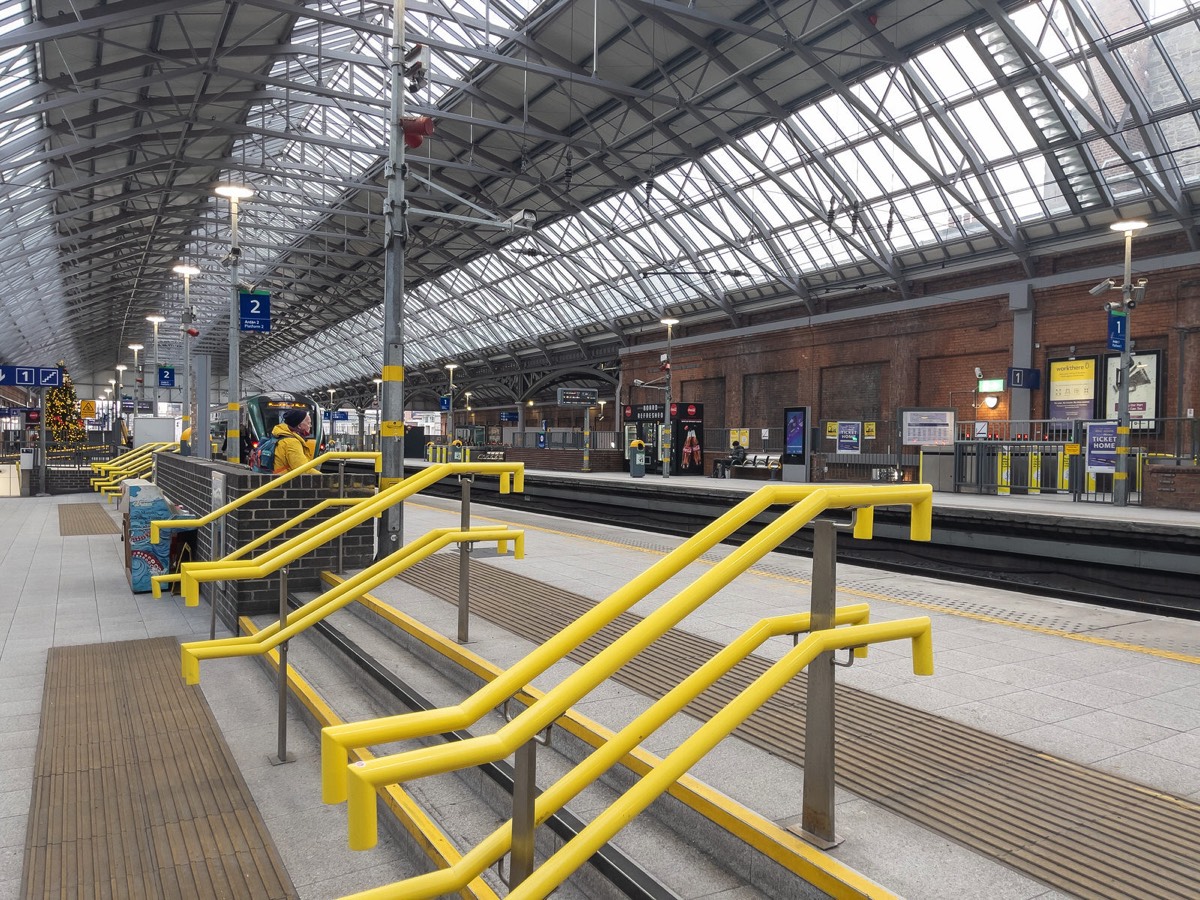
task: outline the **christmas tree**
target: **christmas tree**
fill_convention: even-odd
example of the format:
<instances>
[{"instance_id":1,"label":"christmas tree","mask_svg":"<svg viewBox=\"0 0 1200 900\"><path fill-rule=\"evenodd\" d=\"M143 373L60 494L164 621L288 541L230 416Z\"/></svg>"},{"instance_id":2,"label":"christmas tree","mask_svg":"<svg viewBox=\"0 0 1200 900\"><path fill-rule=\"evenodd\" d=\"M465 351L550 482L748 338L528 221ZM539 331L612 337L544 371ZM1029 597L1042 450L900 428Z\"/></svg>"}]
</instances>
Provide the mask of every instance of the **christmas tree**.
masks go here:
<instances>
[{"instance_id":1,"label":"christmas tree","mask_svg":"<svg viewBox=\"0 0 1200 900\"><path fill-rule=\"evenodd\" d=\"M86 434L79 412L79 406L73 384L63 362L58 361L63 373L62 386L51 388L46 392L45 403L45 417L49 442L63 444L83 444L86 440Z\"/></svg>"}]
</instances>

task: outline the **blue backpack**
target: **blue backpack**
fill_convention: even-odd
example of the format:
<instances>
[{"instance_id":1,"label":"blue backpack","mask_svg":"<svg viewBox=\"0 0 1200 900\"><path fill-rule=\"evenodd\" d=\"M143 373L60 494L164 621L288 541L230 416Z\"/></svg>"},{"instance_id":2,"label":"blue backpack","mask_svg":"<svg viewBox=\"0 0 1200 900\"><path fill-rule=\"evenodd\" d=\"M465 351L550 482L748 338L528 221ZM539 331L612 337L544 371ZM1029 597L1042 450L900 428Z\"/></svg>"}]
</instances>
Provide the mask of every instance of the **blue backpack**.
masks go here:
<instances>
[{"instance_id":1,"label":"blue backpack","mask_svg":"<svg viewBox=\"0 0 1200 900\"><path fill-rule=\"evenodd\" d=\"M251 453L249 463L251 470L259 473L274 474L276 450L280 437L273 435L261 441Z\"/></svg>"}]
</instances>

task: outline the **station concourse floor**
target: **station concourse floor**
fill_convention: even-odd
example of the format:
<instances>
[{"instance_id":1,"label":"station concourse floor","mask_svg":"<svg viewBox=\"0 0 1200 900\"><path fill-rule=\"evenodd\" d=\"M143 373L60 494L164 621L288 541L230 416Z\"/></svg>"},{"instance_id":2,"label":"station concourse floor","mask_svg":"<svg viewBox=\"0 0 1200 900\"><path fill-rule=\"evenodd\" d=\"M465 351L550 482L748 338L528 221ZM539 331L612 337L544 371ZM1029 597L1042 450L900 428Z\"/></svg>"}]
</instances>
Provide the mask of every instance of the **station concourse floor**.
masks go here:
<instances>
[{"instance_id":1,"label":"station concourse floor","mask_svg":"<svg viewBox=\"0 0 1200 900\"><path fill-rule=\"evenodd\" d=\"M839 681L882 696L1200 804L1200 623L844 565L838 567L839 603L869 601L874 621L929 614L933 620L935 675L913 677L906 646L888 645L836 676ZM185 608L179 599L131 593L124 575L120 535L59 536L57 505L93 501L94 495L0 499L0 765L6 773L0 796L0 900L18 897L47 648L171 635L189 641L208 636L208 607ZM400 850L387 840L365 855L346 850L344 809L320 804L317 743L297 718L289 728L289 747L299 756L296 765L272 767L267 760L275 749L274 690L262 669L251 660L223 660L205 665L201 686L301 897L332 897L395 880L407 870ZM838 789L837 825L844 842L830 854L903 897L1013 900L1070 896ZM680 539L475 504L473 521L505 520L527 530L527 558L486 561L598 600L648 567ZM810 562L798 557L773 554L680 627L722 641L763 615L806 607ZM1051 498L935 494L933 502L1057 515L1108 516L1113 510ZM757 789L765 812L778 806L779 783L751 777L721 784L729 769L717 760L692 772L754 808ZM418 497L406 504L405 527L412 533L457 522L456 503ZM469 649L500 664L525 651L519 641L474 624ZM449 635L455 610L426 595L412 598L404 610ZM1128 507L1120 515L1195 530L1200 543L1200 514ZM580 708L598 721L629 716L627 690ZM720 487L750 492L763 484L733 479ZM680 491L715 485L677 478ZM644 613L666 589L634 608ZM705 896L734 898L736 893L716 890Z\"/></svg>"}]
</instances>

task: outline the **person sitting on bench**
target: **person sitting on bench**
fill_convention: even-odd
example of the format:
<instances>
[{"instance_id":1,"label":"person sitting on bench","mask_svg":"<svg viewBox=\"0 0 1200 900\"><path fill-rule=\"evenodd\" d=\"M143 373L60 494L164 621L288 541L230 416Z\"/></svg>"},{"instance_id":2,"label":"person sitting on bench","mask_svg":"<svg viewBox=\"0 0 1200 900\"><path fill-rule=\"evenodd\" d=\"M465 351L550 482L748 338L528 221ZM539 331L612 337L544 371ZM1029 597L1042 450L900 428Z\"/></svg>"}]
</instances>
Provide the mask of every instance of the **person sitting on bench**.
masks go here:
<instances>
[{"instance_id":1,"label":"person sitting on bench","mask_svg":"<svg viewBox=\"0 0 1200 900\"><path fill-rule=\"evenodd\" d=\"M718 478L724 478L729 476L729 472L732 466L743 464L747 457L746 450L740 444L740 442L735 440L732 445L729 457L725 459L719 459L715 460L713 473L711 477Z\"/></svg>"}]
</instances>

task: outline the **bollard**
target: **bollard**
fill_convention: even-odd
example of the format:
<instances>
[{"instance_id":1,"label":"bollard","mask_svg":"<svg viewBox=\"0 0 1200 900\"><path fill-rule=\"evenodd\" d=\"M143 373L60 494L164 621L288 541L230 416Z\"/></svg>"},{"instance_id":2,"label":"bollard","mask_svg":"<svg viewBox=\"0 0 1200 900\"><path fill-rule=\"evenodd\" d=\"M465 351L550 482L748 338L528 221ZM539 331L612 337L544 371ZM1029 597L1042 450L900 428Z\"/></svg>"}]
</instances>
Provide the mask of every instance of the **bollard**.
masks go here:
<instances>
[{"instance_id":1,"label":"bollard","mask_svg":"<svg viewBox=\"0 0 1200 900\"><path fill-rule=\"evenodd\" d=\"M287 734L287 716L288 668L287 659L288 641L279 644L278 694L277 757L268 757L272 765L281 765L294 761L296 756L288 753L286 748ZM280 570L279 625L281 630L286 627L287 614L288 570L285 566Z\"/></svg>"}]
</instances>

